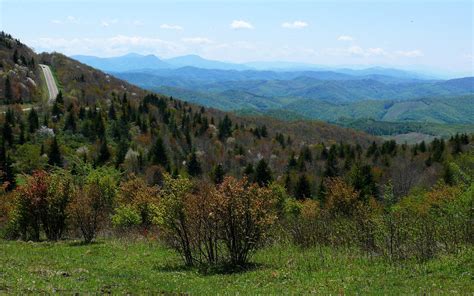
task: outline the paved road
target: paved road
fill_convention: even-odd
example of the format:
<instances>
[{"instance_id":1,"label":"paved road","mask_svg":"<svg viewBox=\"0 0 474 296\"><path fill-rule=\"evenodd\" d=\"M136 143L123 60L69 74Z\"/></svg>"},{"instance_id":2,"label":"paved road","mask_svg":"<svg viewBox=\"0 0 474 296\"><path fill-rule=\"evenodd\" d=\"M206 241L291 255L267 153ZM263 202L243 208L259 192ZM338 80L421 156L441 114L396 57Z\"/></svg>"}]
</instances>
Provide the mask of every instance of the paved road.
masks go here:
<instances>
[{"instance_id":1,"label":"paved road","mask_svg":"<svg viewBox=\"0 0 474 296\"><path fill-rule=\"evenodd\" d=\"M40 64L40 66L43 71L47 86L49 94L48 104L53 104L59 92L53 76L49 66L42 64Z\"/></svg>"}]
</instances>

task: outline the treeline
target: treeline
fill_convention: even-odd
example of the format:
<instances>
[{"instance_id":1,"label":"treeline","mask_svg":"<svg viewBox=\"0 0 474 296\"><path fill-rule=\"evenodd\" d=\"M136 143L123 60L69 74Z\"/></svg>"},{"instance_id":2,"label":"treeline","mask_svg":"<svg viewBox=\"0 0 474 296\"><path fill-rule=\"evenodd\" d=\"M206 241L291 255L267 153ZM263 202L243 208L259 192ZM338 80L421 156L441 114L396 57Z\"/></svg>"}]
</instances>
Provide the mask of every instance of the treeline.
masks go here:
<instances>
[{"instance_id":1,"label":"treeline","mask_svg":"<svg viewBox=\"0 0 474 296\"><path fill-rule=\"evenodd\" d=\"M226 265L232 267L243 266L249 262L254 251L263 246L285 240L304 247L319 245L338 247L356 247L366 251L368 255L382 255L393 260L417 259L427 260L441 253L455 252L474 243L473 218L474 186L474 156L466 153L457 156L450 164L452 171L452 185L441 181L429 190L418 189L401 198L397 198L390 183L383 188L383 199L376 199L370 186L345 180L340 177L331 177L325 180L325 199L298 199L288 194L284 186L275 181L262 184L255 183L246 178L223 177L213 184L201 179L176 176L164 173L160 184L152 185L136 175L124 175L112 167L96 167L82 162L76 163L74 172L58 168L50 172L38 171L27 177L15 191L3 195L2 211L6 218L2 230L4 238L12 239L57 241L61 239L81 237L88 244L101 233L113 231L119 236L135 234L156 237L179 253L186 265Z\"/></svg>"}]
</instances>

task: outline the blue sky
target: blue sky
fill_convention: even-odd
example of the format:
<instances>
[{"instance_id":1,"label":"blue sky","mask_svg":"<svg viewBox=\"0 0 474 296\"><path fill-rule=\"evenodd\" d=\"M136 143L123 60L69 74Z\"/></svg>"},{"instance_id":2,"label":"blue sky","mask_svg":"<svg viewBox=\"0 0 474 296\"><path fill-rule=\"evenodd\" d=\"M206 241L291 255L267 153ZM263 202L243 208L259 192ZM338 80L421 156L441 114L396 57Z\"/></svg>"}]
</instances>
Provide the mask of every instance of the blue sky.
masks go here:
<instances>
[{"instance_id":1,"label":"blue sky","mask_svg":"<svg viewBox=\"0 0 474 296\"><path fill-rule=\"evenodd\" d=\"M0 0L0 29L12 34L39 51L58 51L68 55L79 54L103 56L116 56L131 52L154 54L164 58L187 54L198 54L206 58L237 62L262 61L291 61L333 66L394 66L399 68L433 70L464 75L473 75L473 1L369 1L265 1L261 0L247 1L82 1Z\"/></svg>"}]
</instances>

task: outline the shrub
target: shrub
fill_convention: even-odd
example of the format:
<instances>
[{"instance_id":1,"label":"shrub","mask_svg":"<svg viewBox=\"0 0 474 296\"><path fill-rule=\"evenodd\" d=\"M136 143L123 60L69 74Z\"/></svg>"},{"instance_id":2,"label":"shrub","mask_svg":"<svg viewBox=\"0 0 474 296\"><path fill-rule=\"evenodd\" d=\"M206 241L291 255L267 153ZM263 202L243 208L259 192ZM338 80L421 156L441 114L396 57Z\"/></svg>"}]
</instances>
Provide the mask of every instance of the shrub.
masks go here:
<instances>
[{"instance_id":1,"label":"shrub","mask_svg":"<svg viewBox=\"0 0 474 296\"><path fill-rule=\"evenodd\" d=\"M25 240L30 240L39 241L42 229L48 240L59 240L65 231L67 226L67 214L66 209L69 202L69 198L73 189L70 175L64 171L58 170L50 175L44 171L35 171L32 176L27 177L26 184L17 188L13 211L11 215L12 230L16 228L16 235L11 233L13 237L18 236Z\"/></svg>"},{"instance_id":2,"label":"shrub","mask_svg":"<svg viewBox=\"0 0 474 296\"><path fill-rule=\"evenodd\" d=\"M185 209L186 199L192 188L192 182L188 179L179 177L175 179L168 174L164 174L164 184L162 191L160 202L159 215L155 221L162 227L164 236L167 243L179 253L183 258L186 265L191 266L194 264L194 260L192 244L189 223L189 219Z\"/></svg>"},{"instance_id":3,"label":"shrub","mask_svg":"<svg viewBox=\"0 0 474 296\"><path fill-rule=\"evenodd\" d=\"M248 261L249 257L253 251L257 249L259 245L266 236L268 229L272 225L276 218L274 207L275 201L272 195L272 191L266 188L257 186L256 184L249 184L246 179L238 180L232 177L226 177L222 183L217 187L216 196L216 211L219 235L227 249L227 259L231 265L236 266L245 265Z\"/></svg>"},{"instance_id":4,"label":"shrub","mask_svg":"<svg viewBox=\"0 0 474 296\"><path fill-rule=\"evenodd\" d=\"M112 221L115 226L122 227L127 227L139 225L144 229L148 229L156 218L158 214L159 190L157 186L148 186L143 179L132 176L129 180L122 182L119 191L117 198L117 203L119 207L115 209L115 213L112 218Z\"/></svg>"},{"instance_id":5,"label":"shrub","mask_svg":"<svg viewBox=\"0 0 474 296\"><path fill-rule=\"evenodd\" d=\"M213 264L224 263L234 266L241 266L246 264L250 256L260 245L268 233L269 228L276 219L275 202L270 189L260 187L256 184L249 184L245 179L240 181L232 177L226 177L221 184L216 187L208 184L199 184L195 187L190 180L183 178L172 179L169 175L165 175L165 181L160 200L160 213L158 221L162 227L167 243L181 254L186 265L191 265L205 263Z\"/></svg>"},{"instance_id":6,"label":"shrub","mask_svg":"<svg viewBox=\"0 0 474 296\"><path fill-rule=\"evenodd\" d=\"M89 167L87 174L82 179L80 186L80 190L76 190L72 201L69 208L74 225L81 233L85 242L89 243L95 238L98 231L107 220L112 211L118 180L118 173L114 170L109 168L91 169Z\"/></svg>"}]
</instances>

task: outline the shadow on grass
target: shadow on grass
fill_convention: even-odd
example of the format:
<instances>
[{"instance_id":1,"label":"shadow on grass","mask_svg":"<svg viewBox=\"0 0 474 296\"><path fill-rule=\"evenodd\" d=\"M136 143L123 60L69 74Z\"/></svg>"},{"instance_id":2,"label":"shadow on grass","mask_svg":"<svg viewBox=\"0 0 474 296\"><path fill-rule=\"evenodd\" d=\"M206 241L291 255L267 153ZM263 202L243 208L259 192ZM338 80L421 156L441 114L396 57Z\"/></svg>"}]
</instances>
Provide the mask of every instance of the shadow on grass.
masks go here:
<instances>
[{"instance_id":1,"label":"shadow on grass","mask_svg":"<svg viewBox=\"0 0 474 296\"><path fill-rule=\"evenodd\" d=\"M243 273L263 268L265 268L265 264L255 263L249 263L243 266L235 266L228 264L208 265L210 264L201 264L194 266L187 266L183 264L171 263L171 262L164 265L156 265L153 270L161 272L174 272L195 271L201 275L209 276L216 275L236 274Z\"/></svg>"},{"instance_id":2,"label":"shadow on grass","mask_svg":"<svg viewBox=\"0 0 474 296\"><path fill-rule=\"evenodd\" d=\"M87 243L83 241L73 241L75 242L71 242L67 244L71 247L89 246L99 245L103 245L104 243L99 241L95 241L88 243Z\"/></svg>"}]
</instances>

